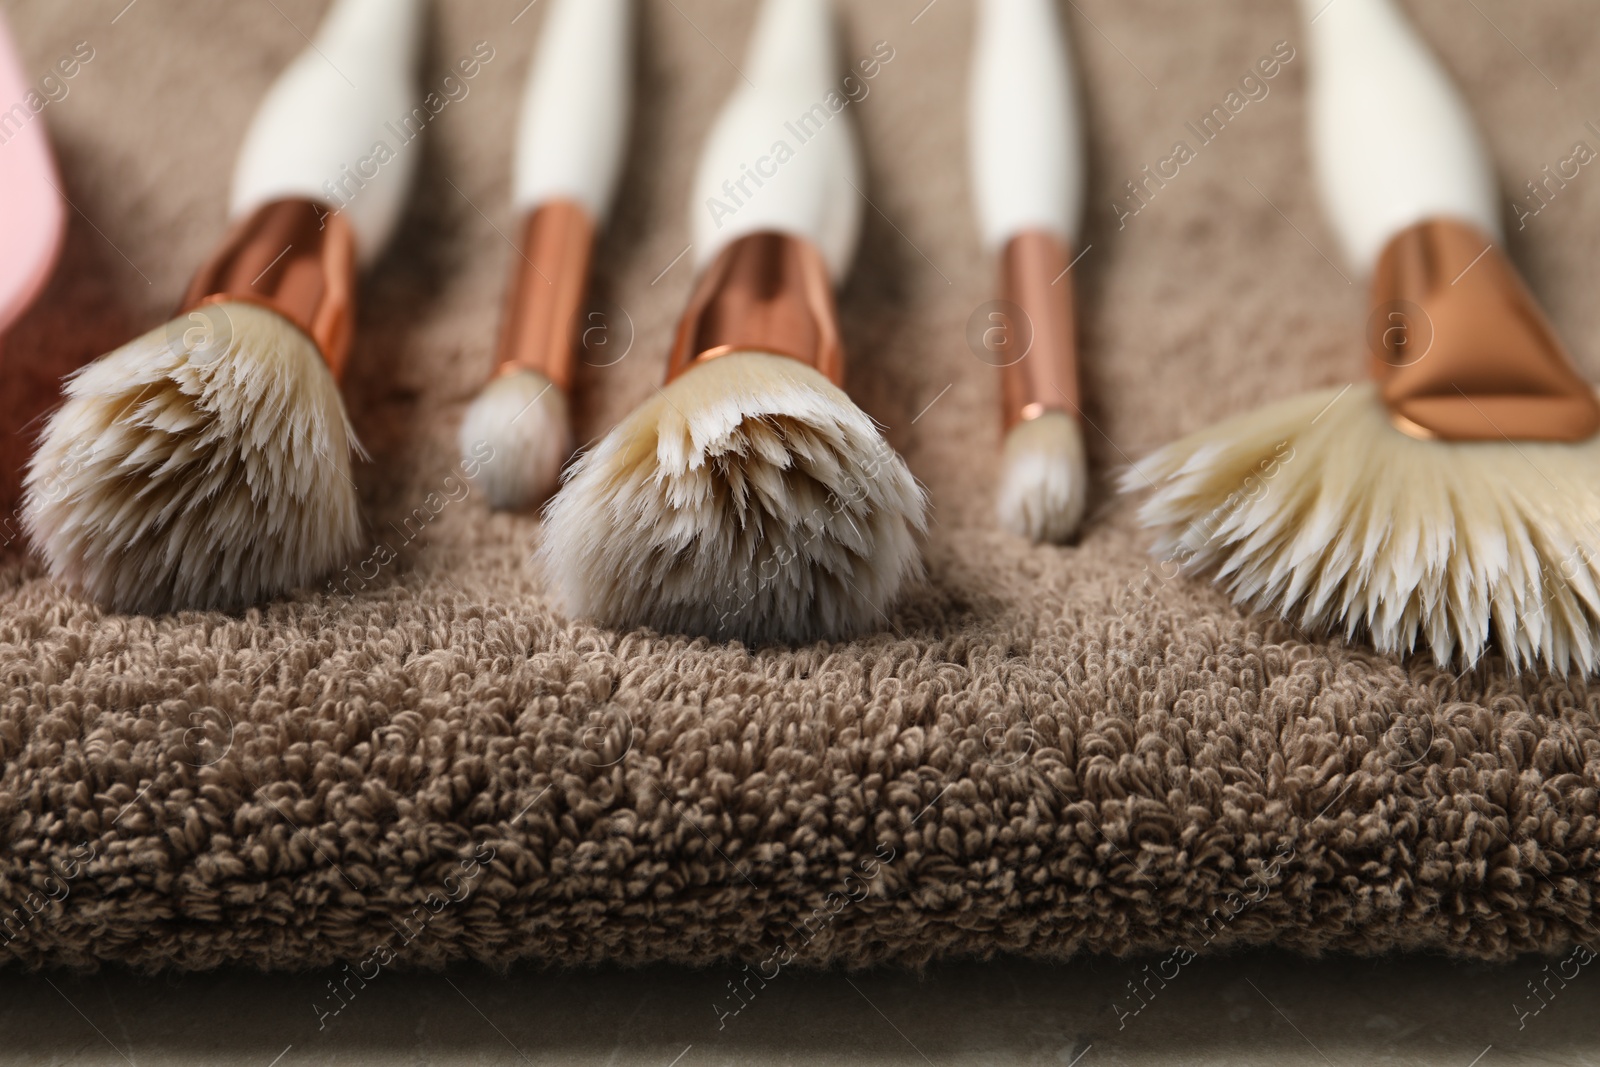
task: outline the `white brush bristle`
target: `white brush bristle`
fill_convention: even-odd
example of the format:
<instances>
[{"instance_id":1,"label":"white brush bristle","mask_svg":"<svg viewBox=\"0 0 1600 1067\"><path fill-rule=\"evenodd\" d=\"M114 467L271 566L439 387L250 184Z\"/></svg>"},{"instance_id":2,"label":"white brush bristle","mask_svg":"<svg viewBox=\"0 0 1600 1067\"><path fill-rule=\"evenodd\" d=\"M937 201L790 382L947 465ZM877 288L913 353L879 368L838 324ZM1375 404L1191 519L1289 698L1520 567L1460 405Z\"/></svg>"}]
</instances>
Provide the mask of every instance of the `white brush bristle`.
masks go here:
<instances>
[{"instance_id":1,"label":"white brush bristle","mask_svg":"<svg viewBox=\"0 0 1600 1067\"><path fill-rule=\"evenodd\" d=\"M1342 627L1349 636L1365 629L1381 652L1405 653L1426 641L1440 667L1477 662L1494 636L1515 669L1541 662L1556 672L1593 671L1600 651L1600 436L1578 444L1523 442L1454 443L1413 439L1392 427L1374 385L1367 383L1304 395L1231 420L1163 448L1123 477L1124 491L1156 486L1138 515L1158 533L1155 550L1183 571L1212 571L1238 602L1275 611L1307 627Z\"/></svg>"},{"instance_id":2,"label":"white brush bristle","mask_svg":"<svg viewBox=\"0 0 1600 1067\"><path fill-rule=\"evenodd\" d=\"M1000 524L1011 532L1038 542L1064 543L1076 532L1085 511L1088 475L1084 444L1078 421L1062 412L1051 411L1017 424L1007 434L1001 459L1001 479L997 502Z\"/></svg>"},{"instance_id":3,"label":"white brush bristle","mask_svg":"<svg viewBox=\"0 0 1600 1067\"><path fill-rule=\"evenodd\" d=\"M562 465L571 452L571 435L566 396L543 375L529 370L515 370L493 379L470 405L462 421L458 438L463 457L478 456L481 444L492 447L492 458L481 465L475 480L484 491L492 508L520 510L542 502L557 486Z\"/></svg>"},{"instance_id":4,"label":"white brush bristle","mask_svg":"<svg viewBox=\"0 0 1600 1067\"><path fill-rule=\"evenodd\" d=\"M202 351L189 351L181 341L183 323L157 328L87 366L67 380L65 402L49 420L25 479L24 523L53 577L113 610L153 614L189 608L236 610L312 581L349 557L358 543L358 498L350 476L349 451L356 446L337 386L312 340L283 317L254 305L228 302L209 310L212 318L226 323L228 334Z\"/></svg>"},{"instance_id":5,"label":"white brush bristle","mask_svg":"<svg viewBox=\"0 0 1600 1067\"><path fill-rule=\"evenodd\" d=\"M924 493L869 418L819 372L791 358L758 353L737 353L708 360L666 386L577 461L548 507L540 562L558 597L571 613L615 625L646 625L664 632L686 632L756 644L841 637L889 625L886 613L904 583L922 572L917 536L924 528Z\"/></svg>"}]
</instances>

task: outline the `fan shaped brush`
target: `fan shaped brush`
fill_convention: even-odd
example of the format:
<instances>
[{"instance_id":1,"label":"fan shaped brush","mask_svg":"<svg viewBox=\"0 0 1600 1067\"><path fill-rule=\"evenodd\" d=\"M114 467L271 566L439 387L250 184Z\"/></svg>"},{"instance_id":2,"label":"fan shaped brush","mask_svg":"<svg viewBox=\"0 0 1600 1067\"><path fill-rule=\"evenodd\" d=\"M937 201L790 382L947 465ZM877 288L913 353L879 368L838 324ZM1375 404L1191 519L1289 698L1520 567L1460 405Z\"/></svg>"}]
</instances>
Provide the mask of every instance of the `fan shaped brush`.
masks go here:
<instances>
[{"instance_id":1,"label":"fan shaped brush","mask_svg":"<svg viewBox=\"0 0 1600 1067\"><path fill-rule=\"evenodd\" d=\"M995 312L1000 330L991 356L1002 366L1003 413L1006 431L997 504L1002 526L1035 541L1063 542L1075 533L1085 511L1088 475L1080 417L1073 291L1069 271L1082 213L1084 190L1083 136L1069 54L1054 0L980 0L973 65L969 121L969 161L984 244L1001 259L1002 300Z\"/></svg>"},{"instance_id":2,"label":"fan shaped brush","mask_svg":"<svg viewBox=\"0 0 1600 1067\"><path fill-rule=\"evenodd\" d=\"M1469 113L1443 71L1388 0L1303 0L1312 48L1310 95L1313 154L1325 203L1349 260L1371 276L1370 383L1319 391L1235 418L1163 448L1126 477L1124 488L1156 485L1139 516L1157 532L1156 551L1213 574L1238 600L1313 626L1368 632L1379 650L1404 653L1426 642L1439 665L1476 662L1495 638L1514 668L1541 663L1556 671L1593 671L1600 656L1600 405L1578 374L1503 252L1493 177Z\"/></svg>"},{"instance_id":3,"label":"fan shaped brush","mask_svg":"<svg viewBox=\"0 0 1600 1067\"><path fill-rule=\"evenodd\" d=\"M23 522L53 577L114 610L155 613L187 608L238 609L311 581L346 557L356 546L360 515L348 457L356 444L336 383L349 348L356 255L374 256L394 226L417 151L387 149L385 123L404 113L410 100L423 0L337 0L313 43L275 83L251 123L234 176L231 232L191 284L177 319L106 355L68 379L65 402L49 420L27 474Z\"/></svg>"},{"instance_id":4,"label":"fan shaped brush","mask_svg":"<svg viewBox=\"0 0 1600 1067\"><path fill-rule=\"evenodd\" d=\"M573 450L567 394L571 382L580 315L596 228L612 200L624 154L631 87L632 0L559 0L548 16L525 92L515 152L513 203L524 219L515 275L507 299L496 374L465 412L458 439L463 456L473 456L486 443L495 459L481 466L480 481L493 508L520 509L542 502L556 487L562 465Z\"/></svg>"},{"instance_id":5,"label":"fan shaped brush","mask_svg":"<svg viewBox=\"0 0 1600 1067\"><path fill-rule=\"evenodd\" d=\"M547 508L541 561L556 594L571 612L608 622L763 643L846 636L883 625L901 586L922 571L917 538L924 526L924 494L873 423L838 386L844 372L831 287L853 257L860 219L858 163L846 113L831 114L823 101L836 90L831 18L825 0L765 0L744 71L752 83L737 92L718 118L700 164L692 203L700 276L675 342L665 386L574 464ZM803 142L776 149L787 121L810 114Z\"/></svg>"}]
</instances>

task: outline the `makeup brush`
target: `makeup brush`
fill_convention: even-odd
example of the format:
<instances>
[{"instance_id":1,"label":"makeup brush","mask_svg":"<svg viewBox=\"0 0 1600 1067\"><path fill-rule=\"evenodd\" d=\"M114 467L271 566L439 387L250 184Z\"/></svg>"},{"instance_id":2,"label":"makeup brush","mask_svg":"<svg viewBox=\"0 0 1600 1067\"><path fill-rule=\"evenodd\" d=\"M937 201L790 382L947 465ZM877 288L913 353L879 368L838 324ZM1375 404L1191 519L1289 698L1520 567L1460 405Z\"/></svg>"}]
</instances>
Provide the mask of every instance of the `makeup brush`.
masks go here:
<instances>
[{"instance_id":1,"label":"makeup brush","mask_svg":"<svg viewBox=\"0 0 1600 1067\"><path fill-rule=\"evenodd\" d=\"M351 341L356 255L370 261L392 230L419 153L393 141L387 122L402 120L411 104L423 0L336 0L312 44L271 87L246 134L232 185L233 228L190 285L177 318L93 362L67 380L65 402L49 420L26 479L25 525L52 576L115 611L156 613L188 608L236 610L311 581L353 552L359 532L358 503L348 456L357 447L336 383Z\"/></svg>"},{"instance_id":2,"label":"makeup brush","mask_svg":"<svg viewBox=\"0 0 1600 1067\"><path fill-rule=\"evenodd\" d=\"M971 84L968 157L984 245L1001 263L1001 298L991 316L999 328L992 356L1001 365L1005 439L998 502L999 521L1006 529L1037 541L1064 542L1075 532L1084 514L1088 476L1080 418L1073 290L1068 273L1078 235L1084 197L1083 135L1070 58L1054 0L980 0Z\"/></svg>"},{"instance_id":3,"label":"makeup brush","mask_svg":"<svg viewBox=\"0 0 1600 1067\"><path fill-rule=\"evenodd\" d=\"M463 456L475 457L481 444L490 445L494 459L480 467L479 481L494 508L520 509L540 502L553 491L572 446L567 395L573 371L576 335L596 230L613 198L624 154L632 88L632 0L558 0L549 14L525 90L514 158L513 207L523 218L519 254L507 300L495 375L467 410L458 435Z\"/></svg>"},{"instance_id":4,"label":"makeup brush","mask_svg":"<svg viewBox=\"0 0 1600 1067\"><path fill-rule=\"evenodd\" d=\"M846 636L881 625L904 583L922 571L917 536L924 527L924 493L869 419L840 388L844 364L831 289L854 255L860 220L858 160L844 95L837 84L832 22L826 0L764 0L739 88L714 123L693 187L692 224L699 276L669 358L668 383L570 468L564 485L548 505L540 561L556 596L571 613L619 626L637 625L761 644Z\"/></svg>"},{"instance_id":5,"label":"makeup brush","mask_svg":"<svg viewBox=\"0 0 1600 1067\"><path fill-rule=\"evenodd\" d=\"M1370 382L1315 392L1239 417L1165 447L1123 480L1125 489L1156 485L1139 516L1158 532L1156 551L1198 569L1210 568L1238 601L1314 625L1368 631L1377 649L1404 653L1426 641L1439 665L1477 662L1493 636L1515 669L1541 662L1557 672L1595 669L1600 642L1600 402L1576 371L1504 253L1492 172L1465 104L1438 63L1388 0L1303 0L1313 65L1309 88L1313 156L1325 205L1350 262L1371 277Z\"/></svg>"}]
</instances>

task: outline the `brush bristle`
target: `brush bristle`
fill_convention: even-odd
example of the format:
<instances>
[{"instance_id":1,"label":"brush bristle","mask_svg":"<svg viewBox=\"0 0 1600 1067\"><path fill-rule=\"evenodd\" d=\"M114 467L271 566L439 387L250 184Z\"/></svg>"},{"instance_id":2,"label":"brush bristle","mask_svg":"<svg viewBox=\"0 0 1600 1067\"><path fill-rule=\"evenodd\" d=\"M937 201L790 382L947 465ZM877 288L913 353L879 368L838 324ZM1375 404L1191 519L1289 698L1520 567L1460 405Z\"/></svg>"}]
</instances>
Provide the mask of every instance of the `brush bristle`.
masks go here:
<instances>
[{"instance_id":1,"label":"brush bristle","mask_svg":"<svg viewBox=\"0 0 1600 1067\"><path fill-rule=\"evenodd\" d=\"M1167 446L1124 476L1124 491L1156 486L1139 515L1158 534L1155 550L1183 570L1211 571L1238 602L1278 612L1306 627L1342 627L1350 637L1365 629L1381 652L1406 653L1426 641L1440 667L1477 662L1494 636L1515 669L1542 662L1555 672L1593 671L1600 651L1600 436L1578 444L1487 442L1456 443L1413 439L1392 427L1374 385L1367 383L1301 396L1231 420Z\"/></svg>"},{"instance_id":2,"label":"brush bristle","mask_svg":"<svg viewBox=\"0 0 1600 1067\"><path fill-rule=\"evenodd\" d=\"M794 359L758 353L737 353L708 360L666 386L577 461L548 507L540 563L557 596L571 613L615 625L641 625L757 644L841 637L889 625L887 613L903 584L922 572L917 536L924 528L924 494L870 419L820 373Z\"/></svg>"},{"instance_id":3,"label":"brush bristle","mask_svg":"<svg viewBox=\"0 0 1600 1067\"><path fill-rule=\"evenodd\" d=\"M1077 420L1061 412L1051 411L1016 425L1007 434L1001 460L1001 478L997 504L1001 526L1013 533L1039 542L1064 543L1076 532L1084 514L1088 476L1083 437Z\"/></svg>"},{"instance_id":4,"label":"brush bristle","mask_svg":"<svg viewBox=\"0 0 1600 1067\"><path fill-rule=\"evenodd\" d=\"M358 501L348 462L354 439L336 384L313 342L282 316L252 305L229 302L207 310L227 331L201 351L185 349L182 322L158 328L97 360L67 380L65 404L50 417L25 479L24 524L53 577L113 610L153 614L189 608L235 610L308 583L351 555L359 535Z\"/></svg>"},{"instance_id":5,"label":"brush bristle","mask_svg":"<svg viewBox=\"0 0 1600 1067\"><path fill-rule=\"evenodd\" d=\"M470 405L462 421L458 439L463 456L476 456L485 444L492 449L491 459L481 465L476 480L494 509L520 510L542 502L557 486L562 465L571 452L571 434L565 394L540 373L518 369L493 379Z\"/></svg>"}]
</instances>

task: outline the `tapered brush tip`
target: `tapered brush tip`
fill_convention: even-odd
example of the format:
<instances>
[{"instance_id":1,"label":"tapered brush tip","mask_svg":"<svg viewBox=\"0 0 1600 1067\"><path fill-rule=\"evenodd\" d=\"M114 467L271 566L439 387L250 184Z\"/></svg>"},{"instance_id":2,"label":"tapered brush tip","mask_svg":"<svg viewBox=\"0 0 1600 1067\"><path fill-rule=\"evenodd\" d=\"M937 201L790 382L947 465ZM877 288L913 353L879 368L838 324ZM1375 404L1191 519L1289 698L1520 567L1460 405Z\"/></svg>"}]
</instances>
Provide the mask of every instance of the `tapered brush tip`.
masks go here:
<instances>
[{"instance_id":1,"label":"tapered brush tip","mask_svg":"<svg viewBox=\"0 0 1600 1067\"><path fill-rule=\"evenodd\" d=\"M276 313L250 304L222 302L158 328L93 362L68 380L64 404L49 419L24 481L23 523L53 578L113 610L154 614L189 608L235 610L309 583L352 555L358 541L360 511L348 459L355 442L337 386L311 338Z\"/></svg>"},{"instance_id":2,"label":"tapered brush tip","mask_svg":"<svg viewBox=\"0 0 1600 1067\"><path fill-rule=\"evenodd\" d=\"M888 612L905 584L923 572L917 538L925 526L925 494L869 418L819 372L791 358L757 353L734 353L704 361L654 395L572 466L564 486L548 504L540 561L557 598L572 614L619 626L637 626L763 644L843 637L890 625Z\"/></svg>"},{"instance_id":3,"label":"tapered brush tip","mask_svg":"<svg viewBox=\"0 0 1600 1067\"><path fill-rule=\"evenodd\" d=\"M488 456L480 465L475 479L493 509L522 510L543 502L557 487L562 466L572 451L570 423L566 395L544 375L520 368L498 376L489 383L467 409L457 437L463 457Z\"/></svg>"},{"instance_id":4,"label":"tapered brush tip","mask_svg":"<svg viewBox=\"0 0 1600 1067\"><path fill-rule=\"evenodd\" d=\"M1052 411L1018 423L1007 433L1001 459L1001 477L996 509L1002 526L1011 532L1038 542L1063 543L1075 535L1084 515L1087 496L1088 470L1082 433L1078 420L1062 412Z\"/></svg>"}]
</instances>

